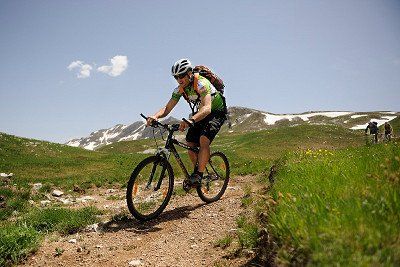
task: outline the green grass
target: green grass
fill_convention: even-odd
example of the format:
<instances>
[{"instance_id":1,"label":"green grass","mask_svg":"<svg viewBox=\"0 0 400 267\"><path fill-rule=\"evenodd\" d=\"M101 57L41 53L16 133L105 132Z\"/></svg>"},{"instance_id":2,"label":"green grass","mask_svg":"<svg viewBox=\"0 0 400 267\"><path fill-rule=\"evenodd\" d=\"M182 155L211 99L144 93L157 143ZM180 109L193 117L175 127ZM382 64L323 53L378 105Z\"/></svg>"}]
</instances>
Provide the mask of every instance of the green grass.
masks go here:
<instances>
[{"instance_id":1,"label":"green grass","mask_svg":"<svg viewBox=\"0 0 400 267\"><path fill-rule=\"evenodd\" d=\"M100 186L117 183L124 185L134 167L141 161L146 155L133 153L134 154L111 153L87 151L83 149L52 143L17 137L5 134L0 134L0 168L1 172L14 173L12 182L27 188L29 183L35 183L39 182L56 187L61 187L69 189L73 188L74 184L80 185L81 188L86 188L94 186Z\"/></svg>"},{"instance_id":2,"label":"green grass","mask_svg":"<svg viewBox=\"0 0 400 267\"><path fill-rule=\"evenodd\" d=\"M363 266L368 265L400 265L400 243L399 236L400 214L400 148L398 144L390 144L333 151L318 150L290 153L287 163L278 173L271 195L276 205L266 205L265 209L274 211L269 213L268 223L261 227L267 227L275 238L278 245L276 263L281 264L343 265Z\"/></svg>"},{"instance_id":3,"label":"green grass","mask_svg":"<svg viewBox=\"0 0 400 267\"><path fill-rule=\"evenodd\" d=\"M40 232L51 232L55 231L59 232L63 234L69 234L77 232L81 228L92 223L97 221L96 215L100 214L99 210L93 207L87 207L77 210L72 210L64 208L57 208L37 209L33 210L25 216L20 222L21 224L29 226Z\"/></svg>"},{"instance_id":4,"label":"green grass","mask_svg":"<svg viewBox=\"0 0 400 267\"><path fill-rule=\"evenodd\" d=\"M247 217L243 216L242 216L237 219L237 224L238 228L237 232L239 244L242 248L246 248L251 249L256 247L258 238L258 227L256 223L251 219Z\"/></svg>"},{"instance_id":5,"label":"green grass","mask_svg":"<svg viewBox=\"0 0 400 267\"><path fill-rule=\"evenodd\" d=\"M227 235L227 236L216 241L215 244L216 247L226 248L230 246L233 240L233 237L229 235Z\"/></svg>"},{"instance_id":6,"label":"green grass","mask_svg":"<svg viewBox=\"0 0 400 267\"><path fill-rule=\"evenodd\" d=\"M6 225L0 227L0 266L12 265L12 263L16 263L38 248L42 237L36 230L31 227L15 225Z\"/></svg>"},{"instance_id":7,"label":"green grass","mask_svg":"<svg viewBox=\"0 0 400 267\"><path fill-rule=\"evenodd\" d=\"M15 189L7 187L0 187L0 195L1 195L6 198L5 199L5 207L1 208L0 209L0 221L4 220L11 216L12 214L16 212L18 213L22 212L26 209L28 201L30 197L30 191L26 189Z\"/></svg>"},{"instance_id":8,"label":"green grass","mask_svg":"<svg viewBox=\"0 0 400 267\"><path fill-rule=\"evenodd\" d=\"M56 231L62 234L74 233L79 229L98 221L96 215L100 214L99 210L92 207L88 207L77 210L71 210L63 208L33 209L15 222L4 222L0 223L0 266L9 265L17 262L25 257L30 253L35 251L43 238L44 234Z\"/></svg>"}]
</instances>

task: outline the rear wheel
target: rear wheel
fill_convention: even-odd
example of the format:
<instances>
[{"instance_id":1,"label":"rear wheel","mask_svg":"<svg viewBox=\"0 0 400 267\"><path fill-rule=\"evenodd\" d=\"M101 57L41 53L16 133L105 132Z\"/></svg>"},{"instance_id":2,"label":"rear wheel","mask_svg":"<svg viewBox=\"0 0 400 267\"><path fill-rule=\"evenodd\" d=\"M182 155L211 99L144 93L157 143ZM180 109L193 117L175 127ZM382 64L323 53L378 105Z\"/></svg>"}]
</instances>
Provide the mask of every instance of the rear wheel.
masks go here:
<instances>
[{"instance_id":1,"label":"rear wheel","mask_svg":"<svg viewBox=\"0 0 400 267\"><path fill-rule=\"evenodd\" d=\"M197 192L199 196L204 202L209 203L219 200L224 193L227 187L229 181L230 169L228 160L226 156L221 152L215 152L210 155L209 163L207 163L205 172L204 173L201 186L197 187Z\"/></svg>"},{"instance_id":2,"label":"rear wheel","mask_svg":"<svg viewBox=\"0 0 400 267\"><path fill-rule=\"evenodd\" d=\"M145 221L153 219L160 215L167 205L171 197L173 190L173 183L174 177L172 168L169 162L165 158L158 156L151 156L139 163L132 173L128 183L126 197L129 210L134 217L141 221Z\"/></svg>"}]
</instances>

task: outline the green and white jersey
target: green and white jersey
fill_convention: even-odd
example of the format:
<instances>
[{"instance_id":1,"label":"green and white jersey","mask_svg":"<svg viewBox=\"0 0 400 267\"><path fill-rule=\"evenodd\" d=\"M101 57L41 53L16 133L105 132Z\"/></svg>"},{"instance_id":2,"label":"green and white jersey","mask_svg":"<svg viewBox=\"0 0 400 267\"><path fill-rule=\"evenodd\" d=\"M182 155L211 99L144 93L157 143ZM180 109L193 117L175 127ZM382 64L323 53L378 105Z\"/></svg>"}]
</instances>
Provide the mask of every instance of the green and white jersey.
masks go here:
<instances>
[{"instance_id":1,"label":"green and white jersey","mask_svg":"<svg viewBox=\"0 0 400 267\"><path fill-rule=\"evenodd\" d=\"M214 86L205 78L199 75L198 80L198 88L197 86L200 96L202 97L207 96L205 95L210 94L212 99L211 108L211 112L220 111L224 111L224 106L222 97L218 90L216 90ZM188 85L184 90L188 97L188 99L191 103L195 103L198 98L198 96L192 84ZM179 100L182 96L182 95L179 91L179 87L176 87L173 92L172 95L172 99L179 101Z\"/></svg>"}]
</instances>

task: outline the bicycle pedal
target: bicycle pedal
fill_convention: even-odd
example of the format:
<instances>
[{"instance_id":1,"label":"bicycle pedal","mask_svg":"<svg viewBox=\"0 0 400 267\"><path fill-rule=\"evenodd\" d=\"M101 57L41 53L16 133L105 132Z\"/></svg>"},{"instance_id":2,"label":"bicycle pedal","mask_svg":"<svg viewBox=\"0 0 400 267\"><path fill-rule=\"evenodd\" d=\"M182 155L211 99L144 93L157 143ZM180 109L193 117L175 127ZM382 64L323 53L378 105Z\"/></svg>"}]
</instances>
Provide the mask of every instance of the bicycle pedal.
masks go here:
<instances>
[{"instance_id":1,"label":"bicycle pedal","mask_svg":"<svg viewBox=\"0 0 400 267\"><path fill-rule=\"evenodd\" d=\"M183 183L183 188L186 193L188 193L192 187L192 186L188 180L184 180Z\"/></svg>"}]
</instances>

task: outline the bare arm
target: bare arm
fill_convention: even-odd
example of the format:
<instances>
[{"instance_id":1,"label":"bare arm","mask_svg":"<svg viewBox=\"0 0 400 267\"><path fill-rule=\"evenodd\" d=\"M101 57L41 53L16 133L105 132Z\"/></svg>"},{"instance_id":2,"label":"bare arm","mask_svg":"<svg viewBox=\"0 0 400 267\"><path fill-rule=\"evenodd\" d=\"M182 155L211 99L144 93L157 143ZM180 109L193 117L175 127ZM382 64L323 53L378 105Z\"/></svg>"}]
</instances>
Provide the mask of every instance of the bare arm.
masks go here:
<instances>
[{"instance_id":1,"label":"bare arm","mask_svg":"<svg viewBox=\"0 0 400 267\"><path fill-rule=\"evenodd\" d=\"M200 108L198 112L191 118L193 119L197 122L202 120L203 119L208 115L211 113L211 94L208 94L201 98Z\"/></svg>"},{"instance_id":2,"label":"bare arm","mask_svg":"<svg viewBox=\"0 0 400 267\"><path fill-rule=\"evenodd\" d=\"M160 118L162 118L168 115L171 111L176 105L178 102L175 100L171 98L166 105L153 115L154 116L149 116L149 119L147 120L147 124L150 125L152 120L156 120Z\"/></svg>"}]
</instances>

